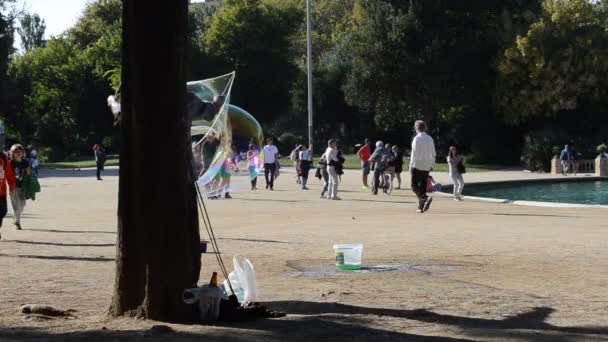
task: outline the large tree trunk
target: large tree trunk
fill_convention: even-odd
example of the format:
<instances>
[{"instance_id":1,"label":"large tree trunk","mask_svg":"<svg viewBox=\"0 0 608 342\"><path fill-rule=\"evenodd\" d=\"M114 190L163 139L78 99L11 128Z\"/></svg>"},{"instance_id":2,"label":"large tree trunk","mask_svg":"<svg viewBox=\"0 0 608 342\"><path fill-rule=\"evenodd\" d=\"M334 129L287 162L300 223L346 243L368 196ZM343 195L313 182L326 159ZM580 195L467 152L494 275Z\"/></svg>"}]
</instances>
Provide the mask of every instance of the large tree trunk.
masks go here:
<instances>
[{"instance_id":1,"label":"large tree trunk","mask_svg":"<svg viewBox=\"0 0 608 342\"><path fill-rule=\"evenodd\" d=\"M166 0L152 4L143 0L124 0L123 16L122 109L121 119L122 137L119 180L117 262L114 296L109 311L114 316L137 313L140 317L165 321L185 321L194 319L194 309L181 303L181 294L184 289L196 286L200 271L199 234L195 189L193 184L190 126L186 111L186 72L187 0Z\"/></svg>"}]
</instances>

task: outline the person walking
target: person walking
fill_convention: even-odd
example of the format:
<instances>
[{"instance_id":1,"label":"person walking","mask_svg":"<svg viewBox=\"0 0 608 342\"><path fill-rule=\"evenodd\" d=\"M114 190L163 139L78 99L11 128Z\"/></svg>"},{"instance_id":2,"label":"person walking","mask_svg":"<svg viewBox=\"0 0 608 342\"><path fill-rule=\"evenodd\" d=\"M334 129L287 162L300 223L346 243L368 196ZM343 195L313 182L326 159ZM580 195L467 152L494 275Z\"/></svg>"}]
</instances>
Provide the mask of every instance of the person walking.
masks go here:
<instances>
[{"instance_id":1,"label":"person walking","mask_svg":"<svg viewBox=\"0 0 608 342\"><path fill-rule=\"evenodd\" d=\"M327 167L328 171L329 179L328 193L327 198L331 200L341 200L341 198L337 196L338 192L339 176L337 172L337 168L339 161L338 157L337 142L335 139L330 139L328 142L328 147L325 152L325 157L327 161Z\"/></svg>"},{"instance_id":2,"label":"person walking","mask_svg":"<svg viewBox=\"0 0 608 342\"><path fill-rule=\"evenodd\" d=\"M36 149L34 147L30 152L30 166L34 175L37 177L39 173L39 166L38 153Z\"/></svg>"},{"instance_id":3,"label":"person walking","mask_svg":"<svg viewBox=\"0 0 608 342\"><path fill-rule=\"evenodd\" d=\"M8 156L3 153L0 153L0 219L0 229L2 226L3 220L6 215L8 210L7 199L7 195L14 193L16 187L16 183L12 168ZM1 234L0 237L1 240Z\"/></svg>"},{"instance_id":4,"label":"person walking","mask_svg":"<svg viewBox=\"0 0 608 342\"><path fill-rule=\"evenodd\" d=\"M274 181L275 179L277 166L276 165L279 153L277 147L273 143L273 139L268 137L267 143L263 148L264 165L264 169L266 185L266 189L274 190Z\"/></svg>"},{"instance_id":5,"label":"person walking","mask_svg":"<svg viewBox=\"0 0 608 342\"><path fill-rule=\"evenodd\" d=\"M371 139L366 138L362 147L358 150L357 154L361 160L362 180L363 185L362 189L365 190L369 189L368 182L368 177L370 173L370 158L372 154L371 147Z\"/></svg>"},{"instance_id":6,"label":"person walking","mask_svg":"<svg viewBox=\"0 0 608 342\"><path fill-rule=\"evenodd\" d=\"M102 180L101 175L101 171L103 171L106 160L106 156L105 152L100 144L95 144L93 148L96 165L96 172L97 180L101 181Z\"/></svg>"},{"instance_id":7,"label":"person walking","mask_svg":"<svg viewBox=\"0 0 608 342\"><path fill-rule=\"evenodd\" d=\"M301 184L300 178L299 173L300 175L299 168L299 159L300 151L302 150L303 146L298 144L296 144L294 149L291 151L289 159L293 162L293 164L296 175L296 180L297 184Z\"/></svg>"},{"instance_id":8,"label":"person walking","mask_svg":"<svg viewBox=\"0 0 608 342\"><path fill-rule=\"evenodd\" d=\"M418 199L419 203L417 212L422 213L428 211L431 205L433 199L427 195L427 185L429 174L435 163L436 159L436 151L433 139L426 133L427 129L426 122L419 120L415 122L416 135L413 139L412 144L410 163L411 181L411 186Z\"/></svg>"},{"instance_id":9,"label":"person walking","mask_svg":"<svg viewBox=\"0 0 608 342\"><path fill-rule=\"evenodd\" d=\"M385 194L390 195L393 190L393 184L395 176L396 160L396 156L392 149L392 145L386 144L385 150L388 155L388 165L384 177L385 190L386 188Z\"/></svg>"},{"instance_id":10,"label":"person walking","mask_svg":"<svg viewBox=\"0 0 608 342\"><path fill-rule=\"evenodd\" d=\"M395 156L395 176L398 182L398 186L394 189L401 189L402 180L401 178L401 174L403 171L403 152L395 145L393 145L392 150Z\"/></svg>"},{"instance_id":11,"label":"person walking","mask_svg":"<svg viewBox=\"0 0 608 342\"><path fill-rule=\"evenodd\" d=\"M301 190L309 190L307 187L307 183L310 169L312 165L312 145L310 145L308 149L300 148L298 161L299 165L298 166L300 180Z\"/></svg>"},{"instance_id":12,"label":"person walking","mask_svg":"<svg viewBox=\"0 0 608 342\"><path fill-rule=\"evenodd\" d=\"M561 151L560 155L560 159L562 166L562 174L567 177L567 173L572 170L571 169L573 161L573 154L571 150L569 145L565 145L564 149Z\"/></svg>"},{"instance_id":13,"label":"person walking","mask_svg":"<svg viewBox=\"0 0 608 342\"><path fill-rule=\"evenodd\" d=\"M447 160L449 168L449 174L452 180L453 184L453 188L454 200L459 201L463 200L462 196L462 192L464 187L464 182L463 175L466 171L464 164L464 157L458 150L455 146L450 146Z\"/></svg>"},{"instance_id":14,"label":"person walking","mask_svg":"<svg viewBox=\"0 0 608 342\"><path fill-rule=\"evenodd\" d=\"M247 164L251 182L251 190L253 191L257 190L257 179L259 172L259 153L255 148L255 144L249 144L247 155Z\"/></svg>"},{"instance_id":15,"label":"person walking","mask_svg":"<svg viewBox=\"0 0 608 342\"><path fill-rule=\"evenodd\" d=\"M374 151L370 158L370 161L373 165L373 173L372 194L377 196L380 185L384 178L384 175L388 166L388 155L386 150L382 141L377 141L375 150ZM382 191L386 192L386 188L384 186Z\"/></svg>"},{"instance_id":16,"label":"person walking","mask_svg":"<svg viewBox=\"0 0 608 342\"><path fill-rule=\"evenodd\" d=\"M31 175L31 170L29 161L25 157L25 150L22 145L16 144L11 147L11 162L10 162L15 180L15 189L11 194L11 203L13 210L15 228L21 231L21 216L26 205L26 196L23 182L25 178Z\"/></svg>"},{"instance_id":17,"label":"person walking","mask_svg":"<svg viewBox=\"0 0 608 342\"><path fill-rule=\"evenodd\" d=\"M325 195L327 193L329 185L329 177L327 161L326 154L324 153L320 158L316 174L316 177L323 181L323 188L321 194L321 198L326 198Z\"/></svg>"}]
</instances>

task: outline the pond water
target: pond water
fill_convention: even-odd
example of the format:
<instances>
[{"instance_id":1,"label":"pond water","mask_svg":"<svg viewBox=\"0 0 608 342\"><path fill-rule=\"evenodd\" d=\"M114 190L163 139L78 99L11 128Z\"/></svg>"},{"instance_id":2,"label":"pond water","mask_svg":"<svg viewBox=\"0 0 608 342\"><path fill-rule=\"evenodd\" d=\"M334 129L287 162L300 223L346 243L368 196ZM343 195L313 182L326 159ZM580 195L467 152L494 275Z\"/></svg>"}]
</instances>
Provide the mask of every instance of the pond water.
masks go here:
<instances>
[{"instance_id":1,"label":"pond water","mask_svg":"<svg viewBox=\"0 0 608 342\"><path fill-rule=\"evenodd\" d=\"M485 184L465 186L464 194L470 196L484 197L501 199L531 201L585 204L593 204L608 205L608 180L579 180L581 181L555 182L529 182L515 183L493 184Z\"/></svg>"}]
</instances>

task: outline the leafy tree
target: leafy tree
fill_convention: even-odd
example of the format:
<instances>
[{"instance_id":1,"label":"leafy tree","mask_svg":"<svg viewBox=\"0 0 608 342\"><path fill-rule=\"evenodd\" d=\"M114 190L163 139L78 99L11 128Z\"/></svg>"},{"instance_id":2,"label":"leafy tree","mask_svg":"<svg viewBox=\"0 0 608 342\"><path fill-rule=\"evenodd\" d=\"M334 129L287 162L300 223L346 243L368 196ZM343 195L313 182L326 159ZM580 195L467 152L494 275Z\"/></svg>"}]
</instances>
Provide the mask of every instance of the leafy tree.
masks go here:
<instances>
[{"instance_id":1,"label":"leafy tree","mask_svg":"<svg viewBox=\"0 0 608 342\"><path fill-rule=\"evenodd\" d=\"M13 50L13 16L9 13L5 13L10 2L13 1L0 0L0 115L4 115L6 104L6 97L7 79L6 74L9 62L9 57Z\"/></svg>"},{"instance_id":2,"label":"leafy tree","mask_svg":"<svg viewBox=\"0 0 608 342\"><path fill-rule=\"evenodd\" d=\"M237 74L233 94L233 102L238 103L264 122L270 122L287 109L289 102L288 91L295 69L289 54L290 38L295 30L293 23L302 21L302 10L293 7L277 6L272 3L259 0L226 0L224 4L212 19L210 27L205 35L205 46L208 56L224 61L224 66L216 69L215 73L236 70Z\"/></svg>"},{"instance_id":3,"label":"leafy tree","mask_svg":"<svg viewBox=\"0 0 608 342\"><path fill-rule=\"evenodd\" d=\"M122 5L122 0L96 0L88 4L85 8L83 13L76 24L72 28L68 30L67 35L72 42L77 45L79 49L83 50L96 42L107 33L108 28L115 27L118 22L120 28Z\"/></svg>"},{"instance_id":4,"label":"leafy tree","mask_svg":"<svg viewBox=\"0 0 608 342\"><path fill-rule=\"evenodd\" d=\"M515 45L507 50L499 65L500 75L496 97L500 113L507 123L518 124L550 118L557 118L560 113L596 111L594 107L607 105L608 82L602 75L608 73L608 33L606 29L607 12L601 4L583 0L571 0L567 1L547 0L544 4L544 10L540 19L534 23L526 34L518 37Z\"/></svg>"},{"instance_id":5,"label":"leafy tree","mask_svg":"<svg viewBox=\"0 0 608 342\"><path fill-rule=\"evenodd\" d=\"M46 24L44 20L40 18L39 14L35 14L25 13L19 20L20 24L17 30L21 40L22 48L26 51L30 50L37 47L42 47L44 43L44 35L46 28Z\"/></svg>"},{"instance_id":6,"label":"leafy tree","mask_svg":"<svg viewBox=\"0 0 608 342\"><path fill-rule=\"evenodd\" d=\"M539 1L422 1L358 0L354 9L355 28L348 45L352 61L352 67L344 86L347 102L374 116L376 124L383 129L409 130L415 119L423 118L430 123L440 145L447 145L453 142L454 137L459 137L461 145L470 145L471 141L463 138L471 135L481 127L475 123L492 121L492 92L496 81L495 59L516 33L525 28L529 20L533 20Z\"/></svg>"}]
</instances>

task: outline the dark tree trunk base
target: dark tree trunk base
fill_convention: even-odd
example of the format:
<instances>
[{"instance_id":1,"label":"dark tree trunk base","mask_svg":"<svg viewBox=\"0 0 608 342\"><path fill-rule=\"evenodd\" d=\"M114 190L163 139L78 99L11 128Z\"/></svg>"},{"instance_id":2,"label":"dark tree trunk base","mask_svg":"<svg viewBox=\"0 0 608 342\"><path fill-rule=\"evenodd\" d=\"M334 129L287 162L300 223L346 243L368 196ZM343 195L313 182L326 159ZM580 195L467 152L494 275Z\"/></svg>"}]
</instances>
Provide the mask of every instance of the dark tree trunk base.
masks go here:
<instances>
[{"instance_id":1,"label":"dark tree trunk base","mask_svg":"<svg viewBox=\"0 0 608 342\"><path fill-rule=\"evenodd\" d=\"M190 124L186 112L186 72L187 0L164 0L153 5L143 0L124 0L123 5L122 109L121 118L122 140L119 181L117 261L114 295L108 312L110 316L136 315L136 317L171 322L191 322L197 319L195 306L184 304L181 299L182 290L197 286L201 266L199 248L200 241L190 142Z\"/></svg>"}]
</instances>

